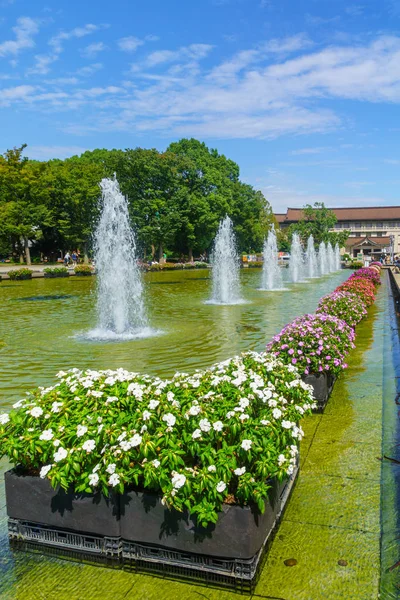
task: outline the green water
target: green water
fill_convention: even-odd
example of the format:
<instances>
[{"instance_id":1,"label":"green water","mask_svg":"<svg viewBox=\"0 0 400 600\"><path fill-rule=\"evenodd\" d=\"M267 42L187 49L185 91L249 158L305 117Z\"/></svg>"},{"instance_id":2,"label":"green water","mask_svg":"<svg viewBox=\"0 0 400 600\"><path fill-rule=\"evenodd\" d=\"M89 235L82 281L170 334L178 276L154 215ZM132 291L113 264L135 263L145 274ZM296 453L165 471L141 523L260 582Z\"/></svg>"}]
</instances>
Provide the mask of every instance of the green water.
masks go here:
<instances>
[{"instance_id":1,"label":"green water","mask_svg":"<svg viewBox=\"0 0 400 600\"><path fill-rule=\"evenodd\" d=\"M349 354L349 368L337 382L323 415L313 415L302 422L306 435L301 445L300 476L269 552L252 600L260 598L282 600L378 600L380 584L382 600L398 597L399 583L397 571L386 572L400 558L393 477L385 477L386 466L381 462L382 452L393 452L394 435L390 429L398 409L393 406L394 374L386 284L384 284L368 318L357 327L357 348ZM27 384L52 381L54 371L63 366L123 366L168 375L177 368L182 370L205 366L245 348L259 349L286 322L295 315L314 310L318 298L348 276L346 271L307 285L293 286L290 292L269 295L256 291L259 272L242 273L245 295L253 303L235 307L213 307L201 304L208 294L209 282L203 279L207 273L152 274L146 281L153 325L167 332L162 337L125 344L87 344L70 337L71 333L87 329L94 324L93 298L89 293L95 281L69 280L65 282L39 280L0 289L7 306L7 318L1 321L1 337L6 344L2 351L1 383L4 402L24 390ZM4 489L0 486L0 600L120 600L124 598L142 600L208 599L233 600L240 597L231 592L65 561L41 555L10 551L7 538ZM76 296L57 300L17 300L22 297L56 294ZM382 413L388 412L385 427L388 433L382 437ZM8 466L4 459L0 464L0 476ZM295 559L295 566L286 566L287 559Z\"/></svg>"},{"instance_id":2,"label":"green water","mask_svg":"<svg viewBox=\"0 0 400 600\"><path fill-rule=\"evenodd\" d=\"M285 324L295 316L314 311L320 297L334 288L350 274L347 270L304 284L289 285L289 290L281 292L263 292L256 290L260 283L261 270L242 270L243 295L250 303L236 306L214 306L203 303L211 295L208 270L170 272L145 275L146 302L148 306L151 327L162 332L158 336L136 341L99 343L82 340L79 335L93 328L96 322L95 297L95 278L37 279L26 282L4 282L0 284L1 317L0 322L0 406L5 406L28 389L53 382L55 373L72 367L101 369L122 367L132 371L147 372L164 377L172 375L176 371L190 371L206 367L247 349L262 350L273 335Z\"/></svg>"}]
</instances>

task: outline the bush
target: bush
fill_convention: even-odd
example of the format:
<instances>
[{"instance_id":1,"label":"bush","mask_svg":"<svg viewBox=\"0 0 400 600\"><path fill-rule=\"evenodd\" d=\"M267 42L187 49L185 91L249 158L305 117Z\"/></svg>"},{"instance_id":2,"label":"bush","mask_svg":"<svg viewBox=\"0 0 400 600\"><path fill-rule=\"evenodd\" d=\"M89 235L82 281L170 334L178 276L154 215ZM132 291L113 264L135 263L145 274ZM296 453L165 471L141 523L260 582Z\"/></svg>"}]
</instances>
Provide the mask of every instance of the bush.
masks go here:
<instances>
[{"instance_id":1,"label":"bush","mask_svg":"<svg viewBox=\"0 0 400 600\"><path fill-rule=\"evenodd\" d=\"M263 512L269 488L269 478L277 477L280 481L292 473L297 460L298 445L303 433L297 422L314 407L311 388L302 381L295 366L287 366L268 354L247 353L191 376L177 373L170 382L125 371L80 371L76 369L58 374L60 381L53 387L34 391L15 404L11 412L0 415L0 456L7 455L14 464L20 464L28 472L50 480L53 487L74 488L77 493L100 490L107 496L111 487L121 494L127 486L162 493L164 505L180 511L187 507L203 526L215 521L224 501L255 505Z\"/></svg>"},{"instance_id":2,"label":"bush","mask_svg":"<svg viewBox=\"0 0 400 600\"><path fill-rule=\"evenodd\" d=\"M198 269L204 269L209 267L209 264L205 262L201 261L195 261L194 264L195 268Z\"/></svg>"},{"instance_id":3,"label":"bush","mask_svg":"<svg viewBox=\"0 0 400 600\"><path fill-rule=\"evenodd\" d=\"M74 269L75 274L78 275L89 276L93 274L92 266L83 264L81 265L77 265Z\"/></svg>"},{"instance_id":4,"label":"bush","mask_svg":"<svg viewBox=\"0 0 400 600\"><path fill-rule=\"evenodd\" d=\"M69 272L67 268L65 267L47 267L43 269L44 275L45 278L68 277L69 276Z\"/></svg>"},{"instance_id":5,"label":"bush","mask_svg":"<svg viewBox=\"0 0 400 600\"><path fill-rule=\"evenodd\" d=\"M350 265L350 268L355 269L359 269L363 267L363 262L361 261L352 261Z\"/></svg>"},{"instance_id":6,"label":"bush","mask_svg":"<svg viewBox=\"0 0 400 600\"><path fill-rule=\"evenodd\" d=\"M340 291L349 292L358 295L362 300L367 307L372 305L375 300L375 287L371 280L360 278L350 278L338 287L337 287L335 291Z\"/></svg>"},{"instance_id":7,"label":"bush","mask_svg":"<svg viewBox=\"0 0 400 600\"><path fill-rule=\"evenodd\" d=\"M275 336L267 346L267 351L271 352L284 363L295 365L302 374L316 373L326 371L336 376L346 367L345 358L351 348L354 348L354 330L345 322L334 316L326 314L306 314L285 326L279 334Z\"/></svg>"},{"instance_id":8,"label":"bush","mask_svg":"<svg viewBox=\"0 0 400 600\"><path fill-rule=\"evenodd\" d=\"M360 278L369 280L375 285L373 286L377 286L381 285L381 281L380 274L373 269L367 268L361 268L349 277L349 280L356 279L360 279Z\"/></svg>"},{"instance_id":9,"label":"bush","mask_svg":"<svg viewBox=\"0 0 400 600\"><path fill-rule=\"evenodd\" d=\"M361 296L347 291L335 291L327 295L320 300L316 312L317 314L322 313L332 315L346 322L349 326L354 328L367 314L366 305Z\"/></svg>"},{"instance_id":10,"label":"bush","mask_svg":"<svg viewBox=\"0 0 400 600\"><path fill-rule=\"evenodd\" d=\"M21 268L16 270L12 270L8 272L8 275L11 280L25 280L32 279L32 272L30 269L26 268Z\"/></svg>"},{"instance_id":11,"label":"bush","mask_svg":"<svg viewBox=\"0 0 400 600\"><path fill-rule=\"evenodd\" d=\"M263 262L261 261L250 261L246 263L243 264L248 264L246 265L250 268L262 268L263 266Z\"/></svg>"}]
</instances>

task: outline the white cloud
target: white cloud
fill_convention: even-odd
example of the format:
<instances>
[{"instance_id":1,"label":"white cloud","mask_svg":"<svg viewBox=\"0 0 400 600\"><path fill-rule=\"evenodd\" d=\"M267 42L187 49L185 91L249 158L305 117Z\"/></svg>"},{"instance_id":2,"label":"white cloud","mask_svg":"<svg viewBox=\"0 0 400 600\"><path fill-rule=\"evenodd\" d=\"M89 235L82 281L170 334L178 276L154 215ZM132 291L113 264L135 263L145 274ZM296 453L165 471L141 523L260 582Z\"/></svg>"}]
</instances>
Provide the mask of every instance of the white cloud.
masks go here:
<instances>
[{"instance_id":1,"label":"white cloud","mask_svg":"<svg viewBox=\"0 0 400 600\"><path fill-rule=\"evenodd\" d=\"M192 44L188 46L179 48L180 49L174 51L168 50L162 50L156 51L148 55L144 62L144 66L150 68L158 66L162 64L181 61L182 60L192 60L197 61L203 59L209 54L213 47L211 44Z\"/></svg>"},{"instance_id":2,"label":"white cloud","mask_svg":"<svg viewBox=\"0 0 400 600\"><path fill-rule=\"evenodd\" d=\"M99 43L94 43L90 44L81 50L81 54L85 57L88 58L93 58L99 53L106 50L107 46L102 42L97 42Z\"/></svg>"},{"instance_id":3,"label":"white cloud","mask_svg":"<svg viewBox=\"0 0 400 600\"><path fill-rule=\"evenodd\" d=\"M63 42L75 38L81 38L94 33L98 31L108 27L108 25L101 25L87 24L82 27L77 27L69 31L65 32L61 32L55 36L50 39L49 45L53 47L54 52L58 54L63 51Z\"/></svg>"},{"instance_id":4,"label":"white cloud","mask_svg":"<svg viewBox=\"0 0 400 600\"><path fill-rule=\"evenodd\" d=\"M127 36L129 37L125 37L118 40L118 46L120 50L127 52L134 52L138 49L137 48L144 44L144 41L136 37L132 36Z\"/></svg>"},{"instance_id":5,"label":"white cloud","mask_svg":"<svg viewBox=\"0 0 400 600\"><path fill-rule=\"evenodd\" d=\"M59 59L57 55L35 55L35 65L27 70L27 74L47 74L50 70L50 65Z\"/></svg>"},{"instance_id":6,"label":"white cloud","mask_svg":"<svg viewBox=\"0 0 400 600\"><path fill-rule=\"evenodd\" d=\"M99 71L103 68L103 67L102 63L95 63L79 69L76 72L77 75L87 77L85 76L90 76Z\"/></svg>"},{"instance_id":7,"label":"white cloud","mask_svg":"<svg viewBox=\"0 0 400 600\"><path fill-rule=\"evenodd\" d=\"M308 48L313 47L313 43L305 34L301 33L294 36L288 37L281 39L273 39L266 43L264 47L265 51L267 52L279 54L287 54Z\"/></svg>"},{"instance_id":8,"label":"white cloud","mask_svg":"<svg viewBox=\"0 0 400 600\"><path fill-rule=\"evenodd\" d=\"M75 146L44 146L40 145L38 146L32 145L34 146L28 146L25 152L27 156L31 159L38 160L48 160L56 158L63 159L76 155L79 155L89 149L87 147Z\"/></svg>"},{"instance_id":9,"label":"white cloud","mask_svg":"<svg viewBox=\"0 0 400 600\"><path fill-rule=\"evenodd\" d=\"M5 88L1 90L0 99L0 106L9 106L15 102L22 101L29 102L35 90L35 86L25 85L22 85L10 88Z\"/></svg>"},{"instance_id":10,"label":"white cloud","mask_svg":"<svg viewBox=\"0 0 400 600\"><path fill-rule=\"evenodd\" d=\"M291 155L301 155L318 154L327 151L331 151L333 147L311 147L307 148L303 148L291 151Z\"/></svg>"},{"instance_id":11,"label":"white cloud","mask_svg":"<svg viewBox=\"0 0 400 600\"><path fill-rule=\"evenodd\" d=\"M39 26L37 21L28 17L21 17L17 19L17 25L13 27L13 31L15 34L15 39L0 43L0 57L10 55L16 56L23 50L33 48L35 44L33 37L39 32Z\"/></svg>"}]
</instances>

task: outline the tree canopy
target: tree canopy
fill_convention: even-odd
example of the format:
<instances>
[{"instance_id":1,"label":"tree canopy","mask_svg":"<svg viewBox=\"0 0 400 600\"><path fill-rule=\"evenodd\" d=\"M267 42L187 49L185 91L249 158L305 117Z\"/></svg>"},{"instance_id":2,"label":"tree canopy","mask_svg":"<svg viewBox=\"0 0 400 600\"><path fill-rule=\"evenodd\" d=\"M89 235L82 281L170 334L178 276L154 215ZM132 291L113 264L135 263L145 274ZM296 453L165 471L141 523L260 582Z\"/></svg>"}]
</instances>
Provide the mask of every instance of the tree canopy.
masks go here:
<instances>
[{"instance_id":1,"label":"tree canopy","mask_svg":"<svg viewBox=\"0 0 400 600\"><path fill-rule=\"evenodd\" d=\"M337 243L341 248L349 236L350 232L346 230L338 232L332 232L331 229L333 229L337 221L337 218L334 212L326 207L323 202L317 202L312 206L308 204L302 209L304 217L297 223L291 225L289 229L290 236L295 232L299 234L305 245L309 236L313 235L315 244L319 245L322 242L330 242L333 246Z\"/></svg>"},{"instance_id":2,"label":"tree canopy","mask_svg":"<svg viewBox=\"0 0 400 600\"><path fill-rule=\"evenodd\" d=\"M77 247L86 253L90 247L91 235L98 217L99 182L104 177L117 176L122 191L128 198L132 224L136 232L142 256L160 257L165 252L192 257L210 249L220 221L225 215L231 216L237 236L239 251L261 251L264 238L274 219L270 205L261 193L239 179L239 165L195 139L183 139L173 143L163 152L153 149L140 148L121 150L96 149L65 160L35 161L23 157L25 145L6 152L0 159L0 255L23 255L30 263L30 253L55 255Z\"/></svg>"}]
</instances>

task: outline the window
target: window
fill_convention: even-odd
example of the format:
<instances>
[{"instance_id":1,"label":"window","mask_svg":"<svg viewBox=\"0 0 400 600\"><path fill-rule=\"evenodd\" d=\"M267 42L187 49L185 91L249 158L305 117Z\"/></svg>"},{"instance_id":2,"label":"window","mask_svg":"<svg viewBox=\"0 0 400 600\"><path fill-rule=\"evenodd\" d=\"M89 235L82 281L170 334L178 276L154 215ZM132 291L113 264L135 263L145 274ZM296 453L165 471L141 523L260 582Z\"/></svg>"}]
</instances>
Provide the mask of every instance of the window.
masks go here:
<instances>
[{"instance_id":1,"label":"window","mask_svg":"<svg viewBox=\"0 0 400 600\"><path fill-rule=\"evenodd\" d=\"M383 228L383 223L381 222L377 222L376 227L379 229Z\"/></svg>"},{"instance_id":2,"label":"window","mask_svg":"<svg viewBox=\"0 0 400 600\"><path fill-rule=\"evenodd\" d=\"M361 224L360 222L356 222L354 225L354 228L357 229L361 229Z\"/></svg>"}]
</instances>

